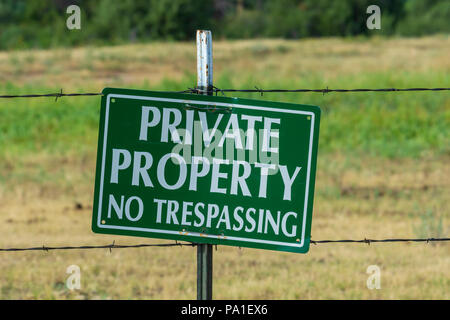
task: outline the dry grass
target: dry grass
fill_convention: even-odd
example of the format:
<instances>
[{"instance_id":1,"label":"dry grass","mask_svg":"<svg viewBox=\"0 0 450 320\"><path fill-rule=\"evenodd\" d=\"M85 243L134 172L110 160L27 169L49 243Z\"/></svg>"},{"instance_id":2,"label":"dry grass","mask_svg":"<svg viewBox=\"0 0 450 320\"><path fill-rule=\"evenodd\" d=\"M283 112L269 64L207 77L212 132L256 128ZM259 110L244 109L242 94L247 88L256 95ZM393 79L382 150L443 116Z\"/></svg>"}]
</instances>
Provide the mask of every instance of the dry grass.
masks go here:
<instances>
[{"instance_id":1,"label":"dry grass","mask_svg":"<svg viewBox=\"0 0 450 320\"><path fill-rule=\"evenodd\" d=\"M214 297L218 299L450 299L450 252L448 244L325 244L313 246L306 255L220 246L214 253ZM316 192L312 231L313 239L417 237L421 231L434 232L428 236L448 236L450 180L449 154L393 159L381 156L334 153L319 154ZM146 249L39 252L0 253L0 299L66 298L71 299L145 299L196 299L196 254L194 248L144 248ZM114 240L119 244L167 242L161 240L99 235L90 231L96 145L94 137L89 136L84 145L72 145L69 152L58 154L43 148L31 153L0 153L0 248L49 245L109 244ZM444 83L450 67L448 56L450 41L447 36L417 39L322 40L289 41L277 40L214 42L215 77L224 83L245 83L247 79L270 79L271 83L289 84L289 79L309 77L311 87L325 83L332 87L339 87L343 78L369 78L373 74L389 74L392 70L397 85L412 72L420 82L421 75L430 74L445 75L438 83ZM191 43L154 43L115 47L64 49L46 51L0 52L0 83L6 87L6 80L15 86L75 89L97 91L106 86L160 86L163 81L177 81L195 73L195 45ZM67 266L79 264L82 274L81 290L71 292L65 286ZM381 290L368 290L366 268L374 264L381 268ZM423 219L425 212L431 212L432 220Z\"/></svg>"},{"instance_id":2,"label":"dry grass","mask_svg":"<svg viewBox=\"0 0 450 320\"><path fill-rule=\"evenodd\" d=\"M447 244L412 244L324 244L312 246L308 255L301 255L221 246L214 253L214 297L226 299L314 299L319 298L342 299L448 299L450 254ZM65 252L31 252L2 254L0 282L2 298L75 298L102 299L107 298L194 299L196 294L195 248L146 248L144 249L75 251ZM450 182L442 176L449 176L449 166L439 161L421 164L411 160L395 163L384 160L365 159L368 166L356 170L347 162L337 157L332 165L320 161L312 233L314 239L409 237L416 237L415 229L421 226L421 214L430 207L436 212L448 213L448 198ZM3 190L0 217L1 247L15 247L48 245L107 244L115 240L118 244L167 242L160 240L149 240L136 238L96 235L90 231L92 201L89 181L93 181L94 164L92 160L83 162L70 157L57 160L62 177L55 168L55 159L39 159L43 170L51 176L40 183L25 182L9 191ZM71 293L65 286L66 268L71 264L79 265L82 273L82 289ZM381 268L381 290L368 290L366 268L373 263ZM64 185L55 185L55 181L67 181ZM26 174L30 176L35 174L31 168ZM447 226L448 214L443 219Z\"/></svg>"},{"instance_id":3,"label":"dry grass","mask_svg":"<svg viewBox=\"0 0 450 320\"><path fill-rule=\"evenodd\" d=\"M234 80L251 75L252 79L267 79L267 73L271 74L271 80L282 80L300 78L311 73L319 77L322 83L339 84L340 77L357 75L362 71L366 73L379 73L393 70L397 73L408 72L428 72L450 70L448 55L450 39L446 36L415 39L393 39L387 40L376 38L365 40L314 39L301 41L269 40L215 41L213 48L215 75L225 74ZM196 48L194 42L184 43L154 43L149 44L137 44L114 47L62 49L0 52L0 81L8 81L15 84L38 84L53 87L57 84L70 84L74 87L89 88L102 88L109 85L147 83L154 86L164 79L180 80L187 74L195 74Z\"/></svg>"}]
</instances>

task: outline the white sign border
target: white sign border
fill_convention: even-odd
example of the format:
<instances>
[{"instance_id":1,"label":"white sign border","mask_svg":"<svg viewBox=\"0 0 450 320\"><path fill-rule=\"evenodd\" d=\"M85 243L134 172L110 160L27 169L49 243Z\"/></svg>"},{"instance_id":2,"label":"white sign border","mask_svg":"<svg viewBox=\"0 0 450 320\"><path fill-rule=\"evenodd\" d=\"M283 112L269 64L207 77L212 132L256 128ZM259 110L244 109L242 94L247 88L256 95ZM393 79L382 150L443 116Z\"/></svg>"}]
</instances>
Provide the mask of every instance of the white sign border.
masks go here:
<instances>
[{"instance_id":1,"label":"white sign border","mask_svg":"<svg viewBox=\"0 0 450 320\"><path fill-rule=\"evenodd\" d=\"M103 194L103 187L105 168L108 125L110 102L111 98L120 98L129 99L179 103L188 104L190 103L195 104L221 106L231 108L249 109L276 112L308 115L311 116L311 123L308 160L307 174L302 226L302 234L301 241L294 243L257 239L228 236L222 236L212 235L194 232L188 232L188 235L197 237L208 238L218 238L224 240L230 240L248 242L260 243L272 245L281 245L302 248L304 245L306 226L307 209L309 192L310 177L312 150L315 120L315 114L311 112L296 110L271 108L271 107L256 106L224 103L205 101L177 99L152 97L118 94L107 94L106 100L105 121L105 125L103 141L102 160L100 183L98 202L98 216L97 227L102 228L157 233L180 235L179 231L144 228L101 224L101 214Z\"/></svg>"}]
</instances>

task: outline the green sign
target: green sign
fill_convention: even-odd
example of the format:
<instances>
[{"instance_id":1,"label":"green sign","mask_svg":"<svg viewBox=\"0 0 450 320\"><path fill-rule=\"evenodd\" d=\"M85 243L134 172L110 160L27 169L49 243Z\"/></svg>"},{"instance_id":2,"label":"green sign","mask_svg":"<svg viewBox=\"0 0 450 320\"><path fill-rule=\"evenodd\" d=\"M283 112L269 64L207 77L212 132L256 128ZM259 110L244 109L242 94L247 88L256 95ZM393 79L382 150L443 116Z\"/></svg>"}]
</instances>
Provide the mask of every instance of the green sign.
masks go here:
<instances>
[{"instance_id":1,"label":"green sign","mask_svg":"<svg viewBox=\"0 0 450 320\"><path fill-rule=\"evenodd\" d=\"M319 128L320 108L314 106L223 97L107 88L103 90L101 108L92 228L97 233L181 240L192 242L226 245L304 253L309 250Z\"/></svg>"}]
</instances>

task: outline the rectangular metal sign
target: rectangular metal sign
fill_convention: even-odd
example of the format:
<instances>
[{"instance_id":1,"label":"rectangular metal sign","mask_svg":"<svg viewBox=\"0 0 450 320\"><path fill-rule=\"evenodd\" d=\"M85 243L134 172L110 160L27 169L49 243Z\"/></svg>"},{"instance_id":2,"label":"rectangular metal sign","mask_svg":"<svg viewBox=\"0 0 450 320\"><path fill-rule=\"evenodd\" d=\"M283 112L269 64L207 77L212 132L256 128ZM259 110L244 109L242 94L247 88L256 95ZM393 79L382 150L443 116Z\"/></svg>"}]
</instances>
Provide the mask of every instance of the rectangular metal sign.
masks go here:
<instances>
[{"instance_id":1,"label":"rectangular metal sign","mask_svg":"<svg viewBox=\"0 0 450 320\"><path fill-rule=\"evenodd\" d=\"M295 104L224 97L105 88L102 95L92 226L94 232L98 233L181 240L198 243L206 243L304 253L309 249L320 117L320 107Z\"/></svg>"}]
</instances>

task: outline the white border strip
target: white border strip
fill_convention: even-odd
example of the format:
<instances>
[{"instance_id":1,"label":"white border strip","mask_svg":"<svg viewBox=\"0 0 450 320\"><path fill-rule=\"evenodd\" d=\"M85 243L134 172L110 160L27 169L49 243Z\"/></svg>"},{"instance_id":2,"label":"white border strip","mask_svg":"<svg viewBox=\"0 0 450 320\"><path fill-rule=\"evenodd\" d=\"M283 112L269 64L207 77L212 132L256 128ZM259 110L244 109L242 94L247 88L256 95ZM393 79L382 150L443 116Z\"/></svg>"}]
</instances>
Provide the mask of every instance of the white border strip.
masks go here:
<instances>
[{"instance_id":1,"label":"white border strip","mask_svg":"<svg viewBox=\"0 0 450 320\"><path fill-rule=\"evenodd\" d=\"M303 215L302 228L302 235L300 243L292 243L248 238L234 237L230 236L222 237L216 235L202 234L194 232L189 232L189 236L203 237L210 238L260 243L274 245L280 245L296 247L303 247L305 238L306 223L308 198L309 192L310 175L312 151L313 139L315 120L315 114L311 112L296 110L290 110L266 107L234 104L192 100L174 99L167 98L147 97L131 95L113 94L107 94L107 98L105 117L105 127L104 134L101 173L99 193L98 212L98 220L97 226L100 228L138 231L176 235L180 235L180 231L176 231L146 228L106 225L101 225L101 215L103 192L103 187L105 168L108 125L110 101L111 98L120 98L140 100L146 100L166 102L182 103L189 104L187 103L207 105L221 106L235 108L259 110L285 113L300 114L311 116L311 124L309 146L308 162Z\"/></svg>"}]
</instances>

